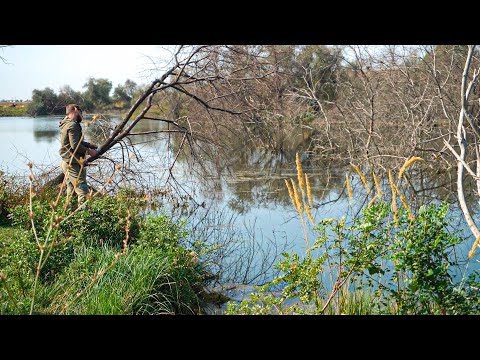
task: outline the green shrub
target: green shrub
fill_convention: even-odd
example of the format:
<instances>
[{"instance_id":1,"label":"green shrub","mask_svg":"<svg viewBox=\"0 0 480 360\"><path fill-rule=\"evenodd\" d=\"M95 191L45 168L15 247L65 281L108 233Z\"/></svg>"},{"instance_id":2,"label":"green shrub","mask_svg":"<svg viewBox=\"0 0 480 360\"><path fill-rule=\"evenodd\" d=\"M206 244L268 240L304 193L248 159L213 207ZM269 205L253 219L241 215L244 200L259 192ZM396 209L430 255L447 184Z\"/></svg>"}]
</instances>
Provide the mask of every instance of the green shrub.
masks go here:
<instances>
[{"instance_id":1,"label":"green shrub","mask_svg":"<svg viewBox=\"0 0 480 360\"><path fill-rule=\"evenodd\" d=\"M362 215L353 219L350 226L344 220L325 219L314 229L320 233L315 243L303 259L297 253L283 253L284 258L275 265L283 274L268 284L258 288L258 292L250 295L250 299L237 304L229 302L226 314L303 313L323 314L328 313L357 313L361 307L361 313L396 314L475 314L480 312L478 271L469 274L465 281L454 282L453 270L461 265L453 253L454 247L463 240L449 231L447 218L448 204L422 206L414 219L408 217L404 208L400 209L397 223L393 220L390 204L381 201L362 211ZM271 293L281 285L281 296L273 297ZM329 269L329 277L325 273L325 269ZM326 281L331 275L331 282Z\"/></svg>"},{"instance_id":2,"label":"green shrub","mask_svg":"<svg viewBox=\"0 0 480 360\"><path fill-rule=\"evenodd\" d=\"M34 201L32 205L34 221L38 239L42 245L47 235L59 245L53 247L42 269L36 288L35 304L33 313L58 314L123 314L202 313L204 280L205 271L194 250L201 252L202 246L194 241L194 248L188 244L184 223L176 224L165 215L155 217L141 215L141 202L127 192L122 192L114 196L92 199L86 210L70 213L71 217L60 225L56 235L49 234L51 220L62 214L64 198L60 199L59 205L54 212L47 201ZM17 206L11 212L12 223L19 229L24 228L14 241L1 241L0 268L7 277L0 288L0 313L29 313L39 254L39 249L31 227L28 206ZM129 245L124 249L123 241L126 237L127 218L129 222Z\"/></svg>"}]
</instances>

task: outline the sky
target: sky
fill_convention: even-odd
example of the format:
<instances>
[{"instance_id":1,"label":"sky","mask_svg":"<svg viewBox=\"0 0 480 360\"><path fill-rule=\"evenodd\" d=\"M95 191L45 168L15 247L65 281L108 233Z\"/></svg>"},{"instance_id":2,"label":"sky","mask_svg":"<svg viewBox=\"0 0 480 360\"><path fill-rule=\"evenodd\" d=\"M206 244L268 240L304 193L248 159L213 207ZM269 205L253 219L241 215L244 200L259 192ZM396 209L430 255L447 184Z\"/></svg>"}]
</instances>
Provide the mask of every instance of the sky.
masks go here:
<instances>
[{"instance_id":1,"label":"sky","mask_svg":"<svg viewBox=\"0 0 480 360\"><path fill-rule=\"evenodd\" d=\"M155 68L153 63L168 57L168 52L164 50L164 46L156 45L17 45L0 49L0 55L7 63L0 61L0 100L6 99L30 100L34 89L44 90L47 86L58 94L60 88L65 85L69 85L73 90L84 91L83 85L87 82L89 77L98 78L106 78L112 82L112 90L119 84L123 85L128 78L139 85L148 83L155 78L155 73L150 70Z\"/></svg>"}]
</instances>

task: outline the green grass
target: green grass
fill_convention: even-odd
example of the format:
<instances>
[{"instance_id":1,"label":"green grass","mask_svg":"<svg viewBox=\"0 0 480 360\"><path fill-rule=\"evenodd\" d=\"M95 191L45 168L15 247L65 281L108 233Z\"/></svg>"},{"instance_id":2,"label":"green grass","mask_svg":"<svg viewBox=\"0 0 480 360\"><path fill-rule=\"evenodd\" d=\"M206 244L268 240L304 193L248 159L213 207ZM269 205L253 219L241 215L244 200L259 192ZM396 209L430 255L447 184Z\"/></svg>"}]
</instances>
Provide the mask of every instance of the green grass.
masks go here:
<instances>
[{"instance_id":1,"label":"green grass","mask_svg":"<svg viewBox=\"0 0 480 360\"><path fill-rule=\"evenodd\" d=\"M3 244L7 244L10 243L15 239L19 238L20 236L26 232L27 231L19 227L10 226L8 225L4 225L0 224L0 247L2 243Z\"/></svg>"},{"instance_id":2,"label":"green grass","mask_svg":"<svg viewBox=\"0 0 480 360\"><path fill-rule=\"evenodd\" d=\"M20 106L12 107L0 106L0 117L4 117L11 116L13 117L18 116L27 116L27 109L26 105L25 107Z\"/></svg>"},{"instance_id":3,"label":"green grass","mask_svg":"<svg viewBox=\"0 0 480 360\"><path fill-rule=\"evenodd\" d=\"M80 211L60 227L57 241L62 243L53 248L37 282L33 310L33 314L75 314L79 315L102 314L194 314L203 313L204 306L203 291L205 271L201 263L192 261L191 248L184 242L187 235L181 224L174 223L167 215L156 217L145 217L140 214L136 203L124 195L93 199L88 211ZM31 306L39 251L34 235L29 228L28 206L9 208L13 225L0 224L0 270L2 277L0 284L0 314L29 314ZM40 243L44 243L49 223L51 209L48 202L34 201L33 208L36 230ZM128 247L122 249L122 241L125 237L125 223L127 208L130 212Z\"/></svg>"},{"instance_id":4,"label":"green grass","mask_svg":"<svg viewBox=\"0 0 480 360\"><path fill-rule=\"evenodd\" d=\"M151 249L136 247L129 251L126 256L121 256L110 269L93 281L93 272L106 269L111 265L116 252L108 248L94 248L86 246L78 250L76 258L53 286L44 288L42 297L53 299L46 311L48 313L117 315L130 314L174 314L179 312L188 313L188 309L192 304L183 303L182 297L176 295L188 290L175 279L176 269L167 253L151 251ZM76 294L81 290L83 295L76 300Z\"/></svg>"}]
</instances>

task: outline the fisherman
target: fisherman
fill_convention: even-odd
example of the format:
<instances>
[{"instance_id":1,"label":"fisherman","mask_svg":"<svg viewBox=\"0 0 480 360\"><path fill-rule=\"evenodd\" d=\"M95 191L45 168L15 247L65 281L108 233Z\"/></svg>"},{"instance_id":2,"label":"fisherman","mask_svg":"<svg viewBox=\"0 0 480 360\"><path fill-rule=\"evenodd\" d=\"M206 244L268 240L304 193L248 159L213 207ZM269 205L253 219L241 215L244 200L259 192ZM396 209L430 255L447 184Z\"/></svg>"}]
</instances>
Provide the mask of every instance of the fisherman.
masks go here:
<instances>
[{"instance_id":1,"label":"fisherman","mask_svg":"<svg viewBox=\"0 0 480 360\"><path fill-rule=\"evenodd\" d=\"M61 158L61 167L64 174L67 187L67 197L75 191L78 197L78 204L79 206L85 202L86 196L89 192L86 177L86 170L83 164L87 154L94 157L97 153L97 146L88 142L82 140L83 136L82 129L80 124L83 118L82 111L78 105L69 103L66 107L66 114L65 118L61 120L59 125L61 133L60 138L61 147L59 151Z\"/></svg>"}]
</instances>

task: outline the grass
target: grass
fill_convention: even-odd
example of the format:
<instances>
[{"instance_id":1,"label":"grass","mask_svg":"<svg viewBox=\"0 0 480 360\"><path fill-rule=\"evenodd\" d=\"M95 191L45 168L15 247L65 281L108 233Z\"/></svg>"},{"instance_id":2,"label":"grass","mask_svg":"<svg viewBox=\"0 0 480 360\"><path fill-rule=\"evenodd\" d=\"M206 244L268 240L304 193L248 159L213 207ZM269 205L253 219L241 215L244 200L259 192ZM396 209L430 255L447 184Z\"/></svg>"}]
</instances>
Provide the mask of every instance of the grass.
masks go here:
<instances>
[{"instance_id":1,"label":"grass","mask_svg":"<svg viewBox=\"0 0 480 360\"><path fill-rule=\"evenodd\" d=\"M184 241L187 233L167 216L147 218L141 216L129 192L127 201L124 194L91 200L89 211L80 211L59 229L57 243L41 270L40 276L36 277L39 254L38 244L30 229L29 208L25 205L9 208L13 226L5 224L0 225L0 314L72 314L79 315L102 314L196 314L203 313L205 302L202 296L205 283L203 279L205 272L203 265L192 257L192 251ZM47 235L51 210L48 202L35 200L32 208L33 218L40 241ZM128 233L128 241L122 242Z\"/></svg>"},{"instance_id":2,"label":"grass","mask_svg":"<svg viewBox=\"0 0 480 360\"><path fill-rule=\"evenodd\" d=\"M17 239L27 231L19 227L13 227L8 225L4 225L0 224L0 246L1 248L2 244L7 244L11 243L14 239Z\"/></svg>"},{"instance_id":3,"label":"grass","mask_svg":"<svg viewBox=\"0 0 480 360\"><path fill-rule=\"evenodd\" d=\"M6 102L0 102L0 116L4 117L9 116L26 116L27 114L27 107L29 103L25 102L19 103L14 103L17 105L14 107L11 106L12 103Z\"/></svg>"}]
</instances>

